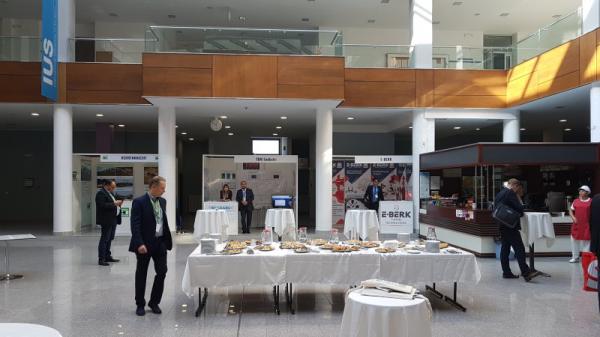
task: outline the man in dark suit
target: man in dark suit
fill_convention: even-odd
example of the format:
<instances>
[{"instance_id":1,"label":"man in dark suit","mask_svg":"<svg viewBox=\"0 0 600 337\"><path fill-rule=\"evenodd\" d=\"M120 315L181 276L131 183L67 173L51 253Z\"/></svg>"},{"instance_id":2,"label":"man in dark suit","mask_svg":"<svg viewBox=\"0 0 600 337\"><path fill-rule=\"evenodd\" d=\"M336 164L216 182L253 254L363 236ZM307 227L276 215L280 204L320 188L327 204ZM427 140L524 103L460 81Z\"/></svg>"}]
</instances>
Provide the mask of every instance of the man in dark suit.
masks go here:
<instances>
[{"instance_id":1,"label":"man in dark suit","mask_svg":"<svg viewBox=\"0 0 600 337\"><path fill-rule=\"evenodd\" d=\"M236 194L236 199L241 217L241 220L243 233L250 233L252 217L254 195L252 190L247 187L247 181L240 181L240 188Z\"/></svg>"},{"instance_id":2,"label":"man in dark suit","mask_svg":"<svg viewBox=\"0 0 600 337\"><path fill-rule=\"evenodd\" d=\"M368 186L364 195L363 199L367 208L378 211L379 207L379 202L384 200L382 189L379 185L378 179L374 178L372 180L372 184Z\"/></svg>"},{"instance_id":3,"label":"man in dark suit","mask_svg":"<svg viewBox=\"0 0 600 337\"><path fill-rule=\"evenodd\" d=\"M500 257L503 274L503 278L511 279L520 277L511 272L509 261L510 248L513 247L522 275L526 282L539 275L539 272L530 269L526 262L524 246L520 232L521 227L519 222L515 228L510 228L496 221L501 235L501 250ZM522 216L524 213L524 207L520 197L516 192L521 189L521 184L519 180L511 178L508 183L496 196L494 202L494 208L498 207L502 204L511 208Z\"/></svg>"},{"instance_id":4,"label":"man in dark suit","mask_svg":"<svg viewBox=\"0 0 600 337\"><path fill-rule=\"evenodd\" d=\"M598 194L593 197L591 205L590 221L591 241L590 247L590 251L596 255L596 257L600 259L600 194ZM598 291L598 295L599 311L600 309L600 291Z\"/></svg>"},{"instance_id":5,"label":"man in dark suit","mask_svg":"<svg viewBox=\"0 0 600 337\"><path fill-rule=\"evenodd\" d=\"M104 266L108 266L110 262L118 262L118 259L113 258L110 250L112 241L114 238L117 224L120 224L122 200L117 200L113 193L116 187L116 184L114 180L103 180L103 186L97 193L95 198L96 210L96 223L101 226L101 235L98 246L98 264Z\"/></svg>"},{"instance_id":6,"label":"man in dark suit","mask_svg":"<svg viewBox=\"0 0 600 337\"><path fill-rule=\"evenodd\" d=\"M132 234L129 251L136 253L137 263L135 277L135 299L137 307L136 314L140 316L144 315L146 281L149 263L153 260L156 274L148 304L153 313L158 314L162 312L159 307L164 287L164 281L167 271L167 250L172 250L172 239L166 213L166 200L161 197L167 187L164 177L156 176L149 182L149 192L133 200L131 214L131 230Z\"/></svg>"}]
</instances>

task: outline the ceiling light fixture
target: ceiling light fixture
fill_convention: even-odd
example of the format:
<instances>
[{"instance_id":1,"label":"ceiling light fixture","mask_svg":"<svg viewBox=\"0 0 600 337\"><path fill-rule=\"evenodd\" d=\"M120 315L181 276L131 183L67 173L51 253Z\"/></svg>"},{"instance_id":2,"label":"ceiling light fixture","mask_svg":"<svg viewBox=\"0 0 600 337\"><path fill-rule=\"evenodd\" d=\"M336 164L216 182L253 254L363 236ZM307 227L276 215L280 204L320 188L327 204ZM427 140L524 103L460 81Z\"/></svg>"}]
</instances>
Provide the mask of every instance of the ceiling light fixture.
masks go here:
<instances>
[{"instance_id":1,"label":"ceiling light fixture","mask_svg":"<svg viewBox=\"0 0 600 337\"><path fill-rule=\"evenodd\" d=\"M229 117L224 115L219 117L222 119L226 119Z\"/></svg>"},{"instance_id":2,"label":"ceiling light fixture","mask_svg":"<svg viewBox=\"0 0 600 337\"><path fill-rule=\"evenodd\" d=\"M348 117L345 119L349 120L353 120L356 118L354 117Z\"/></svg>"},{"instance_id":3,"label":"ceiling light fixture","mask_svg":"<svg viewBox=\"0 0 600 337\"><path fill-rule=\"evenodd\" d=\"M462 128L459 126L454 126L453 129L455 130L459 130Z\"/></svg>"},{"instance_id":4,"label":"ceiling light fixture","mask_svg":"<svg viewBox=\"0 0 600 337\"><path fill-rule=\"evenodd\" d=\"M99 113L95 115L97 116L95 117L104 117L104 114Z\"/></svg>"},{"instance_id":5,"label":"ceiling light fixture","mask_svg":"<svg viewBox=\"0 0 600 337\"><path fill-rule=\"evenodd\" d=\"M118 124L118 127L123 128L127 125L124 124Z\"/></svg>"},{"instance_id":6,"label":"ceiling light fixture","mask_svg":"<svg viewBox=\"0 0 600 337\"><path fill-rule=\"evenodd\" d=\"M502 13L498 16L505 17L506 17L510 15L510 13L505 12L503 13Z\"/></svg>"},{"instance_id":7,"label":"ceiling light fixture","mask_svg":"<svg viewBox=\"0 0 600 337\"><path fill-rule=\"evenodd\" d=\"M240 16L239 19L241 21L246 21L246 17L244 16Z\"/></svg>"},{"instance_id":8,"label":"ceiling light fixture","mask_svg":"<svg viewBox=\"0 0 600 337\"><path fill-rule=\"evenodd\" d=\"M571 128L565 128L564 131L568 132L572 130Z\"/></svg>"},{"instance_id":9,"label":"ceiling light fixture","mask_svg":"<svg viewBox=\"0 0 600 337\"><path fill-rule=\"evenodd\" d=\"M190 141L194 141L194 139L195 138L191 137L187 139Z\"/></svg>"},{"instance_id":10,"label":"ceiling light fixture","mask_svg":"<svg viewBox=\"0 0 600 337\"><path fill-rule=\"evenodd\" d=\"M228 129L232 128L231 127L230 125L227 125L223 128Z\"/></svg>"},{"instance_id":11,"label":"ceiling light fixture","mask_svg":"<svg viewBox=\"0 0 600 337\"><path fill-rule=\"evenodd\" d=\"M560 123L564 123L567 122L567 119L560 119L559 121Z\"/></svg>"},{"instance_id":12,"label":"ceiling light fixture","mask_svg":"<svg viewBox=\"0 0 600 337\"><path fill-rule=\"evenodd\" d=\"M278 133L274 133L271 135L275 136L278 136Z\"/></svg>"},{"instance_id":13,"label":"ceiling light fixture","mask_svg":"<svg viewBox=\"0 0 600 337\"><path fill-rule=\"evenodd\" d=\"M482 130L479 128L474 129L477 131L478 131Z\"/></svg>"},{"instance_id":14,"label":"ceiling light fixture","mask_svg":"<svg viewBox=\"0 0 600 337\"><path fill-rule=\"evenodd\" d=\"M182 132L179 134L183 135L187 135L187 132Z\"/></svg>"},{"instance_id":15,"label":"ceiling light fixture","mask_svg":"<svg viewBox=\"0 0 600 337\"><path fill-rule=\"evenodd\" d=\"M287 120L288 117L286 116L281 116L280 119L285 120Z\"/></svg>"},{"instance_id":16,"label":"ceiling light fixture","mask_svg":"<svg viewBox=\"0 0 600 337\"><path fill-rule=\"evenodd\" d=\"M229 135L227 136L232 136L235 134L231 132L227 134Z\"/></svg>"},{"instance_id":17,"label":"ceiling light fixture","mask_svg":"<svg viewBox=\"0 0 600 337\"><path fill-rule=\"evenodd\" d=\"M39 117L40 115L41 114L37 113L33 112L35 113L31 113L31 116L35 117Z\"/></svg>"},{"instance_id":18,"label":"ceiling light fixture","mask_svg":"<svg viewBox=\"0 0 600 337\"><path fill-rule=\"evenodd\" d=\"M282 126L277 126L274 128L278 129L282 129Z\"/></svg>"},{"instance_id":19,"label":"ceiling light fixture","mask_svg":"<svg viewBox=\"0 0 600 337\"><path fill-rule=\"evenodd\" d=\"M412 129L413 129L413 126L410 126L407 128Z\"/></svg>"},{"instance_id":20,"label":"ceiling light fixture","mask_svg":"<svg viewBox=\"0 0 600 337\"><path fill-rule=\"evenodd\" d=\"M526 131L526 128L520 128L520 131Z\"/></svg>"},{"instance_id":21,"label":"ceiling light fixture","mask_svg":"<svg viewBox=\"0 0 600 337\"><path fill-rule=\"evenodd\" d=\"M180 126L176 125L175 124L175 128L178 128Z\"/></svg>"}]
</instances>

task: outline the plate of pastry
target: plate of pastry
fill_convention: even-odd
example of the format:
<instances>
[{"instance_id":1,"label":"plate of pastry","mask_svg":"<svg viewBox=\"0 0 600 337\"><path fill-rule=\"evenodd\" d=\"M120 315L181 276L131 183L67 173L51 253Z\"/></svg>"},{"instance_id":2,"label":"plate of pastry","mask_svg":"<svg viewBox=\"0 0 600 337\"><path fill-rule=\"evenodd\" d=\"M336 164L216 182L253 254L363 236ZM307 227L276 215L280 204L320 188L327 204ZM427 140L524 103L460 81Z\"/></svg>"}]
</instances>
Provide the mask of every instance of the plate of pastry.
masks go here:
<instances>
[{"instance_id":1,"label":"plate of pastry","mask_svg":"<svg viewBox=\"0 0 600 337\"><path fill-rule=\"evenodd\" d=\"M310 249L308 247L304 246L304 247L295 248L294 251L296 253L306 253L310 252Z\"/></svg>"},{"instance_id":2,"label":"plate of pastry","mask_svg":"<svg viewBox=\"0 0 600 337\"><path fill-rule=\"evenodd\" d=\"M242 253L242 249L228 249L230 250L225 250L221 253L224 255L235 255L240 254Z\"/></svg>"},{"instance_id":3,"label":"plate of pastry","mask_svg":"<svg viewBox=\"0 0 600 337\"><path fill-rule=\"evenodd\" d=\"M322 245L321 244L320 248L326 250L332 250L335 245L330 243L327 243Z\"/></svg>"},{"instance_id":4,"label":"plate of pastry","mask_svg":"<svg viewBox=\"0 0 600 337\"><path fill-rule=\"evenodd\" d=\"M364 241L360 243L360 246L363 248L375 248L380 246L381 245L377 242L373 241Z\"/></svg>"},{"instance_id":5,"label":"plate of pastry","mask_svg":"<svg viewBox=\"0 0 600 337\"><path fill-rule=\"evenodd\" d=\"M241 250L246 248L247 246L248 245L244 242L236 241L229 241L225 246L224 250Z\"/></svg>"},{"instance_id":6,"label":"plate of pastry","mask_svg":"<svg viewBox=\"0 0 600 337\"><path fill-rule=\"evenodd\" d=\"M272 251L274 249L272 245L259 245L255 247L255 250L262 251Z\"/></svg>"},{"instance_id":7,"label":"plate of pastry","mask_svg":"<svg viewBox=\"0 0 600 337\"><path fill-rule=\"evenodd\" d=\"M375 251L379 253L393 253L397 250L393 248L378 247L380 248L376 248Z\"/></svg>"},{"instance_id":8,"label":"plate of pastry","mask_svg":"<svg viewBox=\"0 0 600 337\"><path fill-rule=\"evenodd\" d=\"M324 239L315 239L313 240L312 240L311 244L315 246L320 246L324 245L328 243L328 241Z\"/></svg>"}]
</instances>

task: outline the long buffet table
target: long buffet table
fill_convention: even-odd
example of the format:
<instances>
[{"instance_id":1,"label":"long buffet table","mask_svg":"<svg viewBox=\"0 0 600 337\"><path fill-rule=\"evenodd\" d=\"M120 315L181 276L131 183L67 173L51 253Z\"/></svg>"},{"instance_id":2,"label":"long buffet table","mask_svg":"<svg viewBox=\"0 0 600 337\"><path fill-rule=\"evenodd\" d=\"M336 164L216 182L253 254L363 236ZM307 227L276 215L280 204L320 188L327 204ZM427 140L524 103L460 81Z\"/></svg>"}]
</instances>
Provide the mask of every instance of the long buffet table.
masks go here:
<instances>
[{"instance_id":1,"label":"long buffet table","mask_svg":"<svg viewBox=\"0 0 600 337\"><path fill-rule=\"evenodd\" d=\"M201 311L206 300L207 288L216 287L273 285L276 308L278 313L279 285L286 284L286 298L291 304L291 284L302 284L357 285L363 280L375 278L407 284L424 283L433 283L434 288L426 287L440 297L444 296L435 290L435 283L454 282L454 297L445 299L460 309L466 310L456 302L456 282L478 283L482 277L475 256L471 253L456 249L460 254L452 254L443 248L440 253L430 253L410 254L401 249L393 253L378 254L373 248L354 252L340 253L324 250L311 246L311 253L296 253L292 250L281 249L275 244L277 248L269 252L256 251L252 254L247 254L245 250L238 255L202 254L199 245L188 257L182 281L182 289L190 298L194 295L195 289L199 289L200 301L197 314ZM218 245L217 251L223 250L223 245ZM202 299L202 288L206 292Z\"/></svg>"}]
</instances>

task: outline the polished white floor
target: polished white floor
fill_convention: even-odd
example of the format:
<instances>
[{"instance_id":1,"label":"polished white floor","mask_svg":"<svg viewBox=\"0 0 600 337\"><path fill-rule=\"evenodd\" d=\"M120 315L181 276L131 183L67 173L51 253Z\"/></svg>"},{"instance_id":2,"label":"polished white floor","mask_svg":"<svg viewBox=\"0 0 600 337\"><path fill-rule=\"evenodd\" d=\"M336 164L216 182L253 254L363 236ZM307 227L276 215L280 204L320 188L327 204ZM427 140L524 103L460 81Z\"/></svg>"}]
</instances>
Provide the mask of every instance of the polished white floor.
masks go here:
<instances>
[{"instance_id":1,"label":"polished white floor","mask_svg":"<svg viewBox=\"0 0 600 337\"><path fill-rule=\"evenodd\" d=\"M97 236L69 237L43 236L37 240L18 242L11 245L11 271L26 276L20 280L0 282L0 322L24 322L42 324L55 328L64 336L82 337L103 336L186 336L227 337L242 336L329 337L338 335L343 310L345 287L298 287L297 299L298 309L296 315L290 315L283 306L280 317L273 313L271 291L268 287L219 289L210 292L205 312L199 318L193 317L197 299L189 299L181 292L181 281L187 255L195 248L190 236L177 236L178 245L169 254L166 287L162 303L163 315L155 315L149 312L143 317L135 316L134 293L135 256L127 251L128 238L116 238L112 255L122 260L108 267L97 266ZM505 280L501 278L499 262L493 259L478 259L483 277L479 285L460 285L459 298L468 309L465 314L430 296L433 306L433 336L537 336L542 337L557 336L600 337L600 317L596 294L582 291L581 266L567 263L568 258L538 258L536 268L552 274L552 278L540 278L531 283L526 283L522 280ZM451 285L442 285L441 290L450 294ZM515 264L512 271L519 272Z\"/></svg>"}]
</instances>

